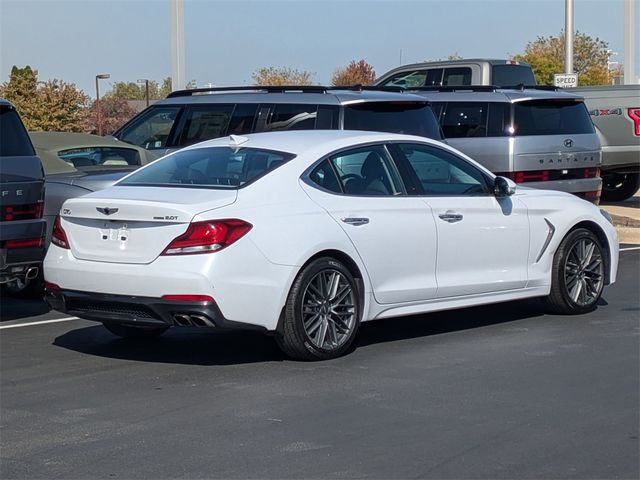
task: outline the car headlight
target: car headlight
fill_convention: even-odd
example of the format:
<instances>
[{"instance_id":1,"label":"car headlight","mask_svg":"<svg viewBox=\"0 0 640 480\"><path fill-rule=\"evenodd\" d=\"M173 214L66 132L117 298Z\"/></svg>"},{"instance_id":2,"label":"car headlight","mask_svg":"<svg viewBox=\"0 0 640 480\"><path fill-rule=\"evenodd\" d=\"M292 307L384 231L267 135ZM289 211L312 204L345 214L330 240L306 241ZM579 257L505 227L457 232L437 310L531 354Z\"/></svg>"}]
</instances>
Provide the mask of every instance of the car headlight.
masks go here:
<instances>
[{"instance_id":1,"label":"car headlight","mask_svg":"<svg viewBox=\"0 0 640 480\"><path fill-rule=\"evenodd\" d=\"M613 225L613 220L611 216L606 210L602 209L600 209L600 212L604 218L608 221Z\"/></svg>"}]
</instances>

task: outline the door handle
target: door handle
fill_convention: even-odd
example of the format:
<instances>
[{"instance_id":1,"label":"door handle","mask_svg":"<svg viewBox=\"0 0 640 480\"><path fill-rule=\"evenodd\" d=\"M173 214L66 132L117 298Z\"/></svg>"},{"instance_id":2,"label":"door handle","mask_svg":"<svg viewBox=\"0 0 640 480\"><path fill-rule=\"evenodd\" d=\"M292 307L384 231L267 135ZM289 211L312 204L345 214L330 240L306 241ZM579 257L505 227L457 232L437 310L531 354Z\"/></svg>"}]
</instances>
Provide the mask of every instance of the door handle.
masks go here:
<instances>
[{"instance_id":1,"label":"door handle","mask_svg":"<svg viewBox=\"0 0 640 480\"><path fill-rule=\"evenodd\" d=\"M369 218L361 217L342 217L341 221L350 225L357 226L364 225L369 223Z\"/></svg>"},{"instance_id":2,"label":"door handle","mask_svg":"<svg viewBox=\"0 0 640 480\"><path fill-rule=\"evenodd\" d=\"M446 212L438 215L440 219L441 219L449 223L455 223L460 221L463 219L463 215L452 211L448 211Z\"/></svg>"}]
</instances>

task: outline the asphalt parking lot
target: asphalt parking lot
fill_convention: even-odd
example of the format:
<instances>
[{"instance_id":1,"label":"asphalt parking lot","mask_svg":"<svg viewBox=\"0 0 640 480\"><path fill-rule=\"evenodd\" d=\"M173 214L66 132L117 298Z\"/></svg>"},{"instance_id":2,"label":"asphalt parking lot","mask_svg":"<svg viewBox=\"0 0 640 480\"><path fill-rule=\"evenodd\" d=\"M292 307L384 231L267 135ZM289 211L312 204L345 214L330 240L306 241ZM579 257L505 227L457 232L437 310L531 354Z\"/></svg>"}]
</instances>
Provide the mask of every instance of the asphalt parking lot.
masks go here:
<instances>
[{"instance_id":1,"label":"asphalt parking lot","mask_svg":"<svg viewBox=\"0 0 640 480\"><path fill-rule=\"evenodd\" d=\"M639 478L640 250L622 251L618 283L606 289L600 307L589 315L573 317L544 316L535 300L368 323L361 328L354 351L345 357L321 364L286 360L270 338L250 333L197 333L192 330L172 331L155 341L137 342L117 339L96 323L80 320L38 323L62 318L39 302L2 298L0 332L1 362L1 478L624 478Z\"/></svg>"}]
</instances>

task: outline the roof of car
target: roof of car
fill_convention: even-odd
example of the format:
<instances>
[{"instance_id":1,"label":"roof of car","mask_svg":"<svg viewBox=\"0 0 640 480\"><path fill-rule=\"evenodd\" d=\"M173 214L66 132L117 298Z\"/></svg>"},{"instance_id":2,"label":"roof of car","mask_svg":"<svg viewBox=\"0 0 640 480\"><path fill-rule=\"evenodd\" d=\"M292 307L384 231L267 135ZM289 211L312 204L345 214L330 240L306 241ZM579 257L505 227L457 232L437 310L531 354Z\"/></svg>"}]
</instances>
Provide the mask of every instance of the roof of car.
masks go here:
<instances>
[{"instance_id":1,"label":"roof of car","mask_svg":"<svg viewBox=\"0 0 640 480\"><path fill-rule=\"evenodd\" d=\"M560 99L573 100L582 100L581 96L566 91L546 89L524 88L515 88L483 87L477 88L474 92L474 87L461 86L450 89L443 89L441 92L436 89L417 91L412 90L412 92L424 97L431 101L460 101L483 102L499 102L512 103L530 100Z\"/></svg>"},{"instance_id":2,"label":"roof of car","mask_svg":"<svg viewBox=\"0 0 640 480\"><path fill-rule=\"evenodd\" d=\"M59 150L75 148L102 146L128 148L138 150L136 146L121 142L114 138L110 137L102 137L97 135L81 133L61 132L29 132L34 147L44 150Z\"/></svg>"},{"instance_id":3,"label":"roof of car","mask_svg":"<svg viewBox=\"0 0 640 480\"><path fill-rule=\"evenodd\" d=\"M308 87L290 87L291 90L277 90L258 87L220 87L212 89L199 89L193 93L188 91L173 92L169 97L156 103L156 105L212 103L264 103L295 104L342 105L366 102L405 101L424 101L425 99L410 93L377 89L369 89L365 87L361 90L355 89L338 89L331 87L312 86Z\"/></svg>"},{"instance_id":4,"label":"roof of car","mask_svg":"<svg viewBox=\"0 0 640 480\"><path fill-rule=\"evenodd\" d=\"M450 65L474 63L488 63L492 65L499 65L503 64L528 66L528 63L521 61L514 62L514 60L489 58L464 58L466 59L448 60L443 60L413 63L400 66L393 69L393 71L397 71L406 69L444 65Z\"/></svg>"},{"instance_id":5,"label":"roof of car","mask_svg":"<svg viewBox=\"0 0 640 480\"><path fill-rule=\"evenodd\" d=\"M7 100L3 98L0 98L0 105L14 108L13 104Z\"/></svg>"}]
</instances>

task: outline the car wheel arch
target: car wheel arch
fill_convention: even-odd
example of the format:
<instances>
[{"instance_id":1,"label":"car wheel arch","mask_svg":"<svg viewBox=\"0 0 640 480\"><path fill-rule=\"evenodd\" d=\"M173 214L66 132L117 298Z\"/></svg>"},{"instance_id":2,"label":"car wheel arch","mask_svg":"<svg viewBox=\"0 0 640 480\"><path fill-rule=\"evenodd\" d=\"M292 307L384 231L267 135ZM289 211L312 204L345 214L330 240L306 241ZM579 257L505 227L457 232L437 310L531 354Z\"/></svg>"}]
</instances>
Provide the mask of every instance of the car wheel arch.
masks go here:
<instances>
[{"instance_id":1,"label":"car wheel arch","mask_svg":"<svg viewBox=\"0 0 640 480\"><path fill-rule=\"evenodd\" d=\"M593 233L598 239L604 250L604 259L605 285L610 284L611 270L611 246L607 236L602 228L595 222L588 220L584 220L570 227L561 238L559 243L554 252L555 256L557 249L564 238L575 230L583 228Z\"/></svg>"}]
</instances>

